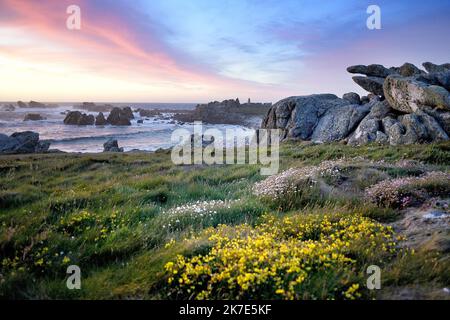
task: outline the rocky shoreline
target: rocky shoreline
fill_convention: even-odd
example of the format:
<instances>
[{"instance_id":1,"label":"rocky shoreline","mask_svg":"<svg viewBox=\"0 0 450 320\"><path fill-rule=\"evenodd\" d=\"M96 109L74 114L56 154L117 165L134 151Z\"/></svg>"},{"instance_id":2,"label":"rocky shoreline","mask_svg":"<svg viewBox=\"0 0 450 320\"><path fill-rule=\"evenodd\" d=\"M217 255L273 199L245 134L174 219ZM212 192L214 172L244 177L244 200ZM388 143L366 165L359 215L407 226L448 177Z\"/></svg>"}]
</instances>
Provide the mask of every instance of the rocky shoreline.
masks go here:
<instances>
[{"instance_id":1,"label":"rocky shoreline","mask_svg":"<svg viewBox=\"0 0 450 320\"><path fill-rule=\"evenodd\" d=\"M211 124L223 124L240 125L252 128L273 129L281 129L281 140L298 140L322 143L337 141L354 146L374 143L395 145L436 142L449 140L450 132L450 64L437 65L426 61L423 71L409 62L399 67L387 68L378 64L350 66L347 70L351 74L360 74L352 78L356 83L369 92L367 96L360 96L355 92L345 93L341 99L333 94L321 94L289 97L274 104L256 103L249 102L241 104L239 99L211 102L207 104L198 104L194 110L174 111L168 119L181 124L201 121ZM136 112L142 117L165 117L166 110L131 109L131 107L114 107L110 105L96 105L92 103L82 103L85 110L99 110L97 116L77 111L67 111L64 121L65 125L100 126L108 125L119 126L130 126ZM0 150L1 154L48 152L50 143L39 141L39 134L31 131L13 133L10 137L4 135L0 135ZM17 105L21 108L49 108L54 107L33 101L27 104L19 101ZM38 121L45 119L37 113L27 113L23 121ZM121 152L116 141L111 148L105 146L105 151ZM6 109L13 111L15 106L7 104ZM107 107L110 112L106 118L103 112Z\"/></svg>"}]
</instances>

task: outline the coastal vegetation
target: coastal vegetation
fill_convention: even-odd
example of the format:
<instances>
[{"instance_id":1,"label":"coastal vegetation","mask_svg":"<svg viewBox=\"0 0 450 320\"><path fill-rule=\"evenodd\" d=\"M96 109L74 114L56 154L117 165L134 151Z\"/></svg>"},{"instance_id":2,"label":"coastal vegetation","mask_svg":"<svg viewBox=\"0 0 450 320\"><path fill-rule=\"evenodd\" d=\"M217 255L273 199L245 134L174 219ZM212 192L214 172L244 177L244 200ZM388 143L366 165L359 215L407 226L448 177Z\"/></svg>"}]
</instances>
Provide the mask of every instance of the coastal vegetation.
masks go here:
<instances>
[{"instance_id":1,"label":"coastal vegetation","mask_svg":"<svg viewBox=\"0 0 450 320\"><path fill-rule=\"evenodd\" d=\"M0 158L0 296L4 298L131 299L358 299L411 297L416 298L449 298L445 290L450 282L448 211L450 143L391 146L372 144L354 147L339 143L323 144L289 142L281 144L279 176L261 177L258 165L175 165L171 163L169 150L152 153L52 154L6 155ZM368 265L377 265L382 269L381 290L368 290L366 286ZM80 290L68 290L66 286L68 265L79 265L82 277ZM417 217L414 222L404 223L411 216Z\"/></svg>"}]
</instances>

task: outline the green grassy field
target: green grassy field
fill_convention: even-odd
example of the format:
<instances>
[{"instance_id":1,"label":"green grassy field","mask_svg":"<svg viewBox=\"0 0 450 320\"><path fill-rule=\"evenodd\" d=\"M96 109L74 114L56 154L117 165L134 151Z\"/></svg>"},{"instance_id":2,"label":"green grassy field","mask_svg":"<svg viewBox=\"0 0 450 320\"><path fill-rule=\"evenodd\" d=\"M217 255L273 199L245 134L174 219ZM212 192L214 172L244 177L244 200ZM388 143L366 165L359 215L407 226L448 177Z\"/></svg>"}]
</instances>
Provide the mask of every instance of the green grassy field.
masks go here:
<instances>
[{"instance_id":1,"label":"green grassy field","mask_svg":"<svg viewBox=\"0 0 450 320\"><path fill-rule=\"evenodd\" d=\"M253 299L345 299L398 298L400 288L420 298L446 298L441 289L450 285L450 261L448 248L425 241L413 249L404 244L403 236L391 225L404 216L404 209L392 205L371 203L364 196L365 189L383 180L406 177L416 177L432 171L450 172L450 142L438 144L393 147L372 145L355 148L340 144L319 145L288 143L282 145L280 154L281 170L296 167L318 166L326 160L349 159L340 169L340 175L324 173L312 184L309 178L295 185L295 190L275 198L253 195L254 185L266 178L260 175L258 165L174 166L168 152L152 153L78 155L74 154L16 155L0 156L0 297L11 299L211 299L230 298ZM382 289L373 291L366 289L366 267L374 263L382 268ZM66 267L73 264L80 266L82 273L82 290L67 290L66 285ZM427 181L419 187L434 196L444 198L450 193L450 181ZM438 235L439 243L448 242L449 237L445 230ZM402 160L416 161L417 165L408 166L396 165Z\"/></svg>"}]
</instances>

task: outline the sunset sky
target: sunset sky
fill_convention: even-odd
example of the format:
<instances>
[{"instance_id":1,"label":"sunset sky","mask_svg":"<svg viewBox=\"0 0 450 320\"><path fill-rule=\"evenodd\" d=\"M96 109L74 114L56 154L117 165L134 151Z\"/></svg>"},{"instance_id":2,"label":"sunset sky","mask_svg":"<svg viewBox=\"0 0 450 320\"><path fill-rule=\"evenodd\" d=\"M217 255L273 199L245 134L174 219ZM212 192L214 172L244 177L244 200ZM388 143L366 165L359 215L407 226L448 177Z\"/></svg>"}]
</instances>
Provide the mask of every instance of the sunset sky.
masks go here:
<instances>
[{"instance_id":1,"label":"sunset sky","mask_svg":"<svg viewBox=\"0 0 450 320\"><path fill-rule=\"evenodd\" d=\"M426 61L438 63L450 62L450 1L380 0L311 0L151 0L147 1L97 0L0 0L0 101L34 100L45 101L171 102L204 102L238 97L243 100L275 102L287 96L329 92L340 95L349 91L361 92L345 70L348 65L378 63L390 66L411 62L419 66ZM367 6L374 3L381 7L382 30L370 30L366 28ZM66 25L66 8L73 3L81 8L81 30L67 30Z\"/></svg>"}]
</instances>

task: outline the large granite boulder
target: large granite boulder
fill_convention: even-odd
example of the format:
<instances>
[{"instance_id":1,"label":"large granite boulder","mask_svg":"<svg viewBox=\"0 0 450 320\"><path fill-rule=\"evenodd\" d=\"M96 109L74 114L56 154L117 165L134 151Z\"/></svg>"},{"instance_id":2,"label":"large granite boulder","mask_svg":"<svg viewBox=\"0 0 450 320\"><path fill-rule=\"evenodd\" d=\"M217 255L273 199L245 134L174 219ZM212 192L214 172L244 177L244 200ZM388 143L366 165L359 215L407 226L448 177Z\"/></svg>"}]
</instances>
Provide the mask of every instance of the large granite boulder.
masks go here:
<instances>
[{"instance_id":1,"label":"large granite boulder","mask_svg":"<svg viewBox=\"0 0 450 320\"><path fill-rule=\"evenodd\" d=\"M82 113L78 111L69 111L64 120L64 124L69 125L94 125L95 121L95 119L93 115L89 115Z\"/></svg>"},{"instance_id":2,"label":"large granite boulder","mask_svg":"<svg viewBox=\"0 0 450 320\"><path fill-rule=\"evenodd\" d=\"M130 126L131 124L130 120L134 118L131 108L127 107L122 109L123 108L114 107L111 111L107 119L107 122L112 125L119 126Z\"/></svg>"},{"instance_id":3,"label":"large granite boulder","mask_svg":"<svg viewBox=\"0 0 450 320\"><path fill-rule=\"evenodd\" d=\"M297 96L284 99L272 106L262 124L262 128L273 129L282 129L282 139L289 138L297 138L303 140L309 140L311 137L321 117L325 115L328 110L349 105L348 101L339 98L332 94L318 94L307 96Z\"/></svg>"},{"instance_id":4,"label":"large granite boulder","mask_svg":"<svg viewBox=\"0 0 450 320\"><path fill-rule=\"evenodd\" d=\"M362 106L352 104L354 105L344 105L328 109L324 115L319 120L311 136L311 140L315 142L329 142L342 140L347 137L370 111L372 105L368 104Z\"/></svg>"},{"instance_id":5,"label":"large granite boulder","mask_svg":"<svg viewBox=\"0 0 450 320\"><path fill-rule=\"evenodd\" d=\"M402 112L411 113L420 109L424 106L435 107L445 110L450 110L450 93L443 87L432 85L419 81L413 77L404 77L397 75L391 75L385 79L383 88L386 99L393 108Z\"/></svg>"},{"instance_id":6,"label":"large granite boulder","mask_svg":"<svg viewBox=\"0 0 450 320\"><path fill-rule=\"evenodd\" d=\"M51 143L39 140L39 134L35 132L26 131L24 132L17 132L8 137L8 136L1 134L0 137L0 153L5 154L13 154L34 153L47 152Z\"/></svg>"}]
</instances>

